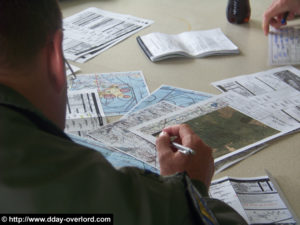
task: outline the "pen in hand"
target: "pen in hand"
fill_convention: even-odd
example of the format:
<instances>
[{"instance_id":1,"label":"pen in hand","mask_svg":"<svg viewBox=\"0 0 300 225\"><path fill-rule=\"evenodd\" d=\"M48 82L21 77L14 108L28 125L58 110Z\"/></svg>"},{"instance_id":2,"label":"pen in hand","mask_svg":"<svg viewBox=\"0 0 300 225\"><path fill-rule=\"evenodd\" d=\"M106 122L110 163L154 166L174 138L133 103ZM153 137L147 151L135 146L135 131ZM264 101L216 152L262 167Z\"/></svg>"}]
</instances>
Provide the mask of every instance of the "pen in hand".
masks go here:
<instances>
[{"instance_id":1,"label":"pen in hand","mask_svg":"<svg viewBox=\"0 0 300 225\"><path fill-rule=\"evenodd\" d=\"M175 143L175 138L176 140L177 136L173 136L171 137L170 138L170 142L173 147L177 149L177 151L187 155L192 155L196 154L194 150L188 147L182 145L176 142ZM167 133L163 131L159 134L162 135L165 133Z\"/></svg>"},{"instance_id":2,"label":"pen in hand","mask_svg":"<svg viewBox=\"0 0 300 225\"><path fill-rule=\"evenodd\" d=\"M289 12L285 12L281 21L282 26L283 25L286 24L286 21L289 14Z\"/></svg>"},{"instance_id":3,"label":"pen in hand","mask_svg":"<svg viewBox=\"0 0 300 225\"><path fill-rule=\"evenodd\" d=\"M175 142L171 142L173 146L174 147L180 152L184 154L190 155L190 154L194 155L195 153L196 152L192 149L185 146L179 144Z\"/></svg>"}]
</instances>

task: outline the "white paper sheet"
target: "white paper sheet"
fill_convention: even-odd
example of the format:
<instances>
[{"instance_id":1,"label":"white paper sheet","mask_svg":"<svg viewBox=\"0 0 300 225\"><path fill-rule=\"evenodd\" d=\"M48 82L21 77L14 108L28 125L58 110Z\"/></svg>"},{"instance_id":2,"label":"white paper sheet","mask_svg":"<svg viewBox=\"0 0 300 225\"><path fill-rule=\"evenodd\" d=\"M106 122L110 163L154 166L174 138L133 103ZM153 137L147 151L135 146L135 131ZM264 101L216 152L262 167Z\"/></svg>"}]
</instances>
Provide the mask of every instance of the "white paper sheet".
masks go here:
<instances>
[{"instance_id":1,"label":"white paper sheet","mask_svg":"<svg viewBox=\"0 0 300 225\"><path fill-rule=\"evenodd\" d=\"M108 48L116 44L142 29L152 24L153 21L135 17L130 15L118 14L92 7L64 19L63 23L64 33L64 37L63 46L65 57L70 60L76 61L81 63L86 61L99 54Z\"/></svg>"},{"instance_id":2,"label":"white paper sheet","mask_svg":"<svg viewBox=\"0 0 300 225\"><path fill-rule=\"evenodd\" d=\"M86 132L94 130L106 124L106 119L102 108L97 90L82 90L80 91L69 91L68 93L66 113L66 125L65 132L72 132L73 134L77 132L83 132L83 137Z\"/></svg>"},{"instance_id":3,"label":"white paper sheet","mask_svg":"<svg viewBox=\"0 0 300 225\"><path fill-rule=\"evenodd\" d=\"M280 196L273 184L267 175L263 177L247 178L236 178L226 177L213 181L209 190L209 195L213 198L219 199L230 205L232 207L250 224L297 224L291 213Z\"/></svg>"},{"instance_id":4,"label":"white paper sheet","mask_svg":"<svg viewBox=\"0 0 300 225\"><path fill-rule=\"evenodd\" d=\"M300 64L300 27L298 26L294 26L290 27L286 27L279 29L275 29L272 26L268 36L269 38L269 64L272 65L285 65Z\"/></svg>"}]
</instances>

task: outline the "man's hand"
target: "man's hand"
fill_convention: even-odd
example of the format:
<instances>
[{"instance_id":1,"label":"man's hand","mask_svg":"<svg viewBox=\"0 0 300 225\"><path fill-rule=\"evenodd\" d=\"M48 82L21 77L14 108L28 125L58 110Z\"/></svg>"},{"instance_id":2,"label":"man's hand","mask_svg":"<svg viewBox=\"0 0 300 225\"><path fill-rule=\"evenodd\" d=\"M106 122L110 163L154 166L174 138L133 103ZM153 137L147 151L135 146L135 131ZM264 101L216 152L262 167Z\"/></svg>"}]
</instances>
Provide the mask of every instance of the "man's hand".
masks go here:
<instances>
[{"instance_id":1,"label":"man's hand","mask_svg":"<svg viewBox=\"0 0 300 225\"><path fill-rule=\"evenodd\" d=\"M269 32L269 25L270 25L276 28L280 28L282 25L286 25L286 23L282 24L282 20L284 16L285 13L288 13L287 21L293 19L295 14L299 14L300 10L300 0L274 0L272 4L270 6L265 12L263 18L263 29L266 36Z\"/></svg>"},{"instance_id":2,"label":"man's hand","mask_svg":"<svg viewBox=\"0 0 300 225\"><path fill-rule=\"evenodd\" d=\"M214 172L214 161L212 155L212 149L202 142L202 140L193 132L189 126L185 124L181 124L165 128L159 136L156 141L161 172L162 175L170 175L174 174L178 172L182 172L186 171L191 179L196 179L203 182L208 188L211 182L212 177ZM178 137L175 141L181 144L194 150L196 155L187 155L180 152L176 149L172 147L170 137Z\"/></svg>"}]
</instances>

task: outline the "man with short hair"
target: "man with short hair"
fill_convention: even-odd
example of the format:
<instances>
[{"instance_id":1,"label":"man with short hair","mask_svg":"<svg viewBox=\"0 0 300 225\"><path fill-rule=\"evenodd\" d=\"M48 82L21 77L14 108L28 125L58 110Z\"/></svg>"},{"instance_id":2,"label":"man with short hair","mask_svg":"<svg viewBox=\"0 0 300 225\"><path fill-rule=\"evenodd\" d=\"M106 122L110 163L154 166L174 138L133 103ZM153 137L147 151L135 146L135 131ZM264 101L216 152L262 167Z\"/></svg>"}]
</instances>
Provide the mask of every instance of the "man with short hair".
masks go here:
<instances>
[{"instance_id":1,"label":"man with short hair","mask_svg":"<svg viewBox=\"0 0 300 225\"><path fill-rule=\"evenodd\" d=\"M74 143L64 132L67 85L62 47L62 16L56 0L0 0L0 165L0 213L112 213L114 217L114 224L219 224L247 224L233 209L220 201L208 198L207 191L214 172L211 148L205 145L195 133L186 125L177 125L165 129L156 141L162 177L136 168L114 169L100 153ZM185 155L170 146L170 136L178 136L180 143L193 149L196 155Z\"/></svg>"}]
</instances>

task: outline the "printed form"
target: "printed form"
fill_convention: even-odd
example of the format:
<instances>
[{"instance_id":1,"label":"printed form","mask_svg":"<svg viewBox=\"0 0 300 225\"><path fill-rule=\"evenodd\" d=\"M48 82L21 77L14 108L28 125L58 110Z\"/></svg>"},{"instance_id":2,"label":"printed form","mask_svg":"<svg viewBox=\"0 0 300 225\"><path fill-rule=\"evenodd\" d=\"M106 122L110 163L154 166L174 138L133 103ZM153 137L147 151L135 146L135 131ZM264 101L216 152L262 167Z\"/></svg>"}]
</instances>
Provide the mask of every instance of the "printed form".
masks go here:
<instances>
[{"instance_id":1,"label":"printed form","mask_svg":"<svg viewBox=\"0 0 300 225\"><path fill-rule=\"evenodd\" d=\"M267 175L263 177L247 178L236 178L226 177L213 181L209 190L209 195L214 198L221 200L228 204L238 212L246 220L248 224L297 224L291 212L282 199L273 183Z\"/></svg>"},{"instance_id":2,"label":"printed form","mask_svg":"<svg viewBox=\"0 0 300 225\"><path fill-rule=\"evenodd\" d=\"M290 66L286 66L247 75L243 75L211 83L222 92L234 92L250 99L255 103L262 106L270 111L277 111L281 118L289 124L292 123L300 123L300 71L294 67Z\"/></svg>"},{"instance_id":3,"label":"printed form","mask_svg":"<svg viewBox=\"0 0 300 225\"><path fill-rule=\"evenodd\" d=\"M300 27L294 26L292 27L287 27L280 29L276 29L271 27L271 31L269 34L269 64L272 65L285 65L300 64Z\"/></svg>"},{"instance_id":4,"label":"printed form","mask_svg":"<svg viewBox=\"0 0 300 225\"><path fill-rule=\"evenodd\" d=\"M63 23L64 33L64 37L63 46L65 57L70 60L82 63L94 57L107 49L123 40L142 29L152 24L153 21L135 17L134 16L114 13L96 8L89 8L85 10L64 19Z\"/></svg>"},{"instance_id":5,"label":"printed form","mask_svg":"<svg viewBox=\"0 0 300 225\"><path fill-rule=\"evenodd\" d=\"M106 124L106 120L103 109L102 109L99 97L97 90L82 90L80 91L68 91L66 118L65 132L75 134L81 136L85 136L88 131L94 130Z\"/></svg>"}]
</instances>

